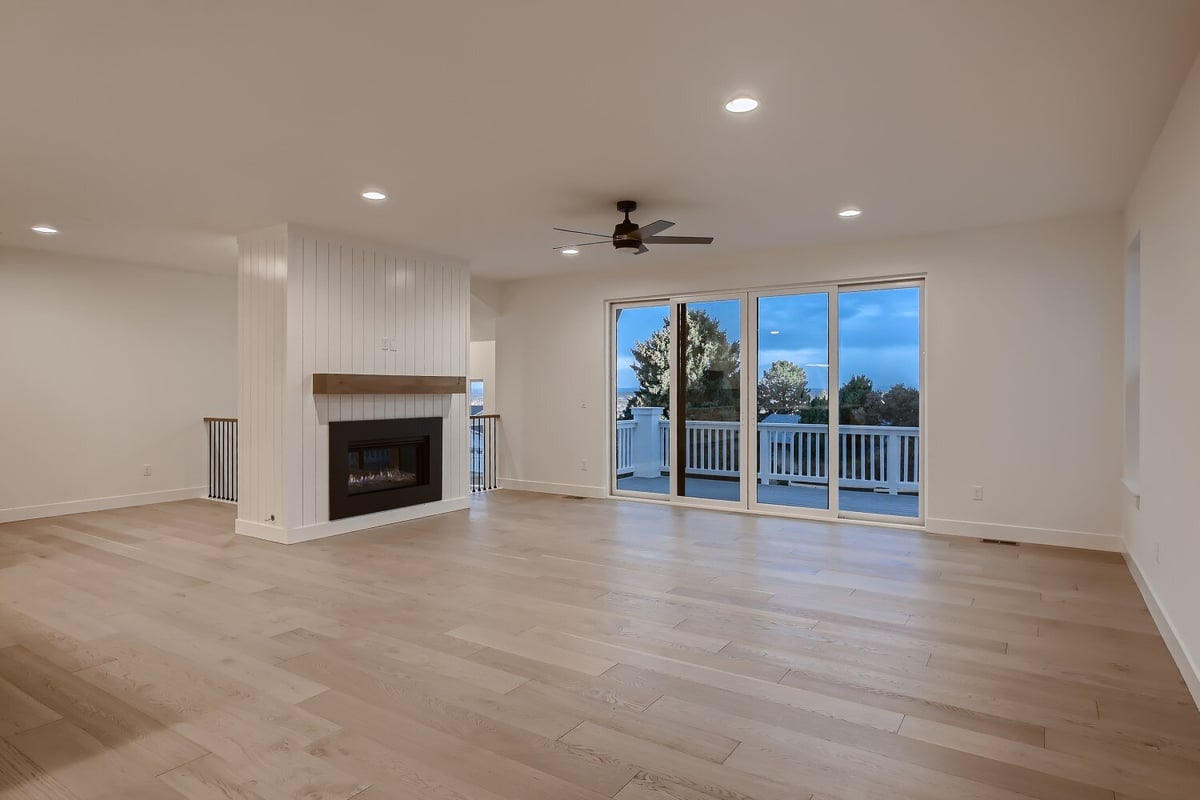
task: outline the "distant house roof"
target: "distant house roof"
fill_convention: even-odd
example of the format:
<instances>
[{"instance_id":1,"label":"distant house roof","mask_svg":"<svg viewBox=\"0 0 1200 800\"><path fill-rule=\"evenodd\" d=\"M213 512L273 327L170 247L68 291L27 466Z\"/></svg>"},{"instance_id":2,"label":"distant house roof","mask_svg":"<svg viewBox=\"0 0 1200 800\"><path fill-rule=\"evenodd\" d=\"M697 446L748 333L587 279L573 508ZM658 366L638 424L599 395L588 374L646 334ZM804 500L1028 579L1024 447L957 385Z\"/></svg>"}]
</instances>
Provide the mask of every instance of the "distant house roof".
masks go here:
<instances>
[{"instance_id":1,"label":"distant house roof","mask_svg":"<svg viewBox=\"0 0 1200 800\"><path fill-rule=\"evenodd\" d=\"M768 423L796 424L801 422L801 418L799 414L772 413L760 421Z\"/></svg>"}]
</instances>

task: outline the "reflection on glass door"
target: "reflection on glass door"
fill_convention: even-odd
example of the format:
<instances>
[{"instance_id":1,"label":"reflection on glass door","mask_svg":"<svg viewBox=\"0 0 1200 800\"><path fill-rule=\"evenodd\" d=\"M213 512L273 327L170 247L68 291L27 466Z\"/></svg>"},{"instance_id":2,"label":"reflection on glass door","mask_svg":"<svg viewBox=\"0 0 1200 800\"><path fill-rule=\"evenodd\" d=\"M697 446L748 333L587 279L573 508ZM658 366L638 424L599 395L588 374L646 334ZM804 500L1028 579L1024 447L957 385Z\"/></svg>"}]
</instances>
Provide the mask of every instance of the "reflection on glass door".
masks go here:
<instances>
[{"instance_id":1,"label":"reflection on glass door","mask_svg":"<svg viewBox=\"0 0 1200 800\"><path fill-rule=\"evenodd\" d=\"M758 477L755 500L760 504L818 509L830 509L829 452L829 400L830 396L829 327L829 293L819 292L766 295L757 297L757 455Z\"/></svg>"},{"instance_id":2,"label":"reflection on glass door","mask_svg":"<svg viewBox=\"0 0 1200 800\"><path fill-rule=\"evenodd\" d=\"M839 507L841 512L907 518L920 518L920 465L921 289L920 284L885 288L845 288L838 294L839 450Z\"/></svg>"},{"instance_id":3,"label":"reflection on glass door","mask_svg":"<svg viewBox=\"0 0 1200 800\"><path fill-rule=\"evenodd\" d=\"M679 419L684 421L675 435L676 492L679 496L741 503L741 340L742 298L677 303L676 307L677 331L675 343L679 367L676 374Z\"/></svg>"},{"instance_id":4,"label":"reflection on glass door","mask_svg":"<svg viewBox=\"0 0 1200 800\"><path fill-rule=\"evenodd\" d=\"M614 310L615 370L613 387L615 392L614 467L614 485L618 490L667 496L669 492L670 463L668 415L671 382L670 355L669 304L621 306Z\"/></svg>"}]
</instances>

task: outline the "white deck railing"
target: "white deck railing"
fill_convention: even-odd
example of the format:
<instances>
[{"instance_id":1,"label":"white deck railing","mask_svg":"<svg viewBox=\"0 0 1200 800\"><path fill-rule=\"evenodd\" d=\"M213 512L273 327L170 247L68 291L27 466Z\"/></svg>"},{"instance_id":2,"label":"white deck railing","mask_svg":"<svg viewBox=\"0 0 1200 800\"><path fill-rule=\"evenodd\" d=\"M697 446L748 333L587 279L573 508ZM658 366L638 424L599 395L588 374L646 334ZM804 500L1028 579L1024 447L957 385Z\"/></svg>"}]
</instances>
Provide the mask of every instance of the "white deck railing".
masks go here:
<instances>
[{"instance_id":1,"label":"white deck railing","mask_svg":"<svg viewBox=\"0 0 1200 800\"><path fill-rule=\"evenodd\" d=\"M918 490L919 427L841 425L839 432L839 487L887 490L891 494ZM760 482L827 484L828 425L814 424L759 423L756 479ZM660 418L660 409L635 409L635 419L617 421L617 476L657 477L670 469L670 421ZM720 421L688 421L685 426L687 475L736 478L740 471L740 423Z\"/></svg>"},{"instance_id":2,"label":"white deck railing","mask_svg":"<svg viewBox=\"0 0 1200 800\"><path fill-rule=\"evenodd\" d=\"M638 422L631 420L618 420L616 424L616 440L617 470L618 474L632 473L633 469L632 455L633 451L633 435Z\"/></svg>"}]
</instances>

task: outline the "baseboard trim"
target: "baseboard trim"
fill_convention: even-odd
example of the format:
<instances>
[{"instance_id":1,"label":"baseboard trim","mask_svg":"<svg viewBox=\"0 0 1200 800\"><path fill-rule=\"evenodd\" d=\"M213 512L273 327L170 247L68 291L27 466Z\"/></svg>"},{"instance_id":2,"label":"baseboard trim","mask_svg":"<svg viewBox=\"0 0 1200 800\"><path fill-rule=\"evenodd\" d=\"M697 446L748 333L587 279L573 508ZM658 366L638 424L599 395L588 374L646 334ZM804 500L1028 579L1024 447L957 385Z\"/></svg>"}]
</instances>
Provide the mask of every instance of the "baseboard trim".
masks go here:
<instances>
[{"instance_id":1,"label":"baseboard trim","mask_svg":"<svg viewBox=\"0 0 1200 800\"><path fill-rule=\"evenodd\" d=\"M1024 543L1085 549L1108 552L1124 552L1123 540L1118 535L1012 525L932 518L926 518L926 530L930 533L984 539L994 539Z\"/></svg>"},{"instance_id":2,"label":"baseboard trim","mask_svg":"<svg viewBox=\"0 0 1200 800\"><path fill-rule=\"evenodd\" d=\"M579 496L593 498L607 498L608 494L604 487L558 483L551 483L505 478L498 478L498 488L548 494Z\"/></svg>"},{"instance_id":3,"label":"baseboard trim","mask_svg":"<svg viewBox=\"0 0 1200 800\"><path fill-rule=\"evenodd\" d=\"M1127 566L1147 606L1158 629L1190 692L1194 703L1200 708L1200 659L1193 657L1178 635L1170 616L1162 606L1132 553L1126 547L1123 552Z\"/></svg>"},{"instance_id":4,"label":"baseboard trim","mask_svg":"<svg viewBox=\"0 0 1200 800\"><path fill-rule=\"evenodd\" d=\"M125 495L94 498L41 505L0 509L0 523L69 515L75 514L207 497L208 486L201 486Z\"/></svg>"},{"instance_id":5,"label":"baseboard trim","mask_svg":"<svg viewBox=\"0 0 1200 800\"><path fill-rule=\"evenodd\" d=\"M399 523L426 517L468 509L470 505L470 497L449 499L403 508L287 529L267 524L238 519L235 523L235 533L282 544L296 544Z\"/></svg>"},{"instance_id":6,"label":"baseboard trim","mask_svg":"<svg viewBox=\"0 0 1200 800\"><path fill-rule=\"evenodd\" d=\"M234 532L238 534L282 544L287 544L287 532L284 528L273 525L240 519L235 519Z\"/></svg>"}]
</instances>

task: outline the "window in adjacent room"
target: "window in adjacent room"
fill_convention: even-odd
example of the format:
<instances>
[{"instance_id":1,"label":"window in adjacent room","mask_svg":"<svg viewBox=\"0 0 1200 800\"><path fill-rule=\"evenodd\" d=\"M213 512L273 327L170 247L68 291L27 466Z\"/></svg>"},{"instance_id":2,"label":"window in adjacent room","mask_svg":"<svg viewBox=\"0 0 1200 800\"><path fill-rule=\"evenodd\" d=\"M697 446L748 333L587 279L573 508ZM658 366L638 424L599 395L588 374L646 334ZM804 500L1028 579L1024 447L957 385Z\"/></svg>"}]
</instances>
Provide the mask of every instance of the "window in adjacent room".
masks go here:
<instances>
[{"instance_id":1,"label":"window in adjacent room","mask_svg":"<svg viewBox=\"0 0 1200 800\"><path fill-rule=\"evenodd\" d=\"M480 379L470 379L470 414L473 416L478 415L483 413L485 404L485 389L484 380Z\"/></svg>"}]
</instances>

